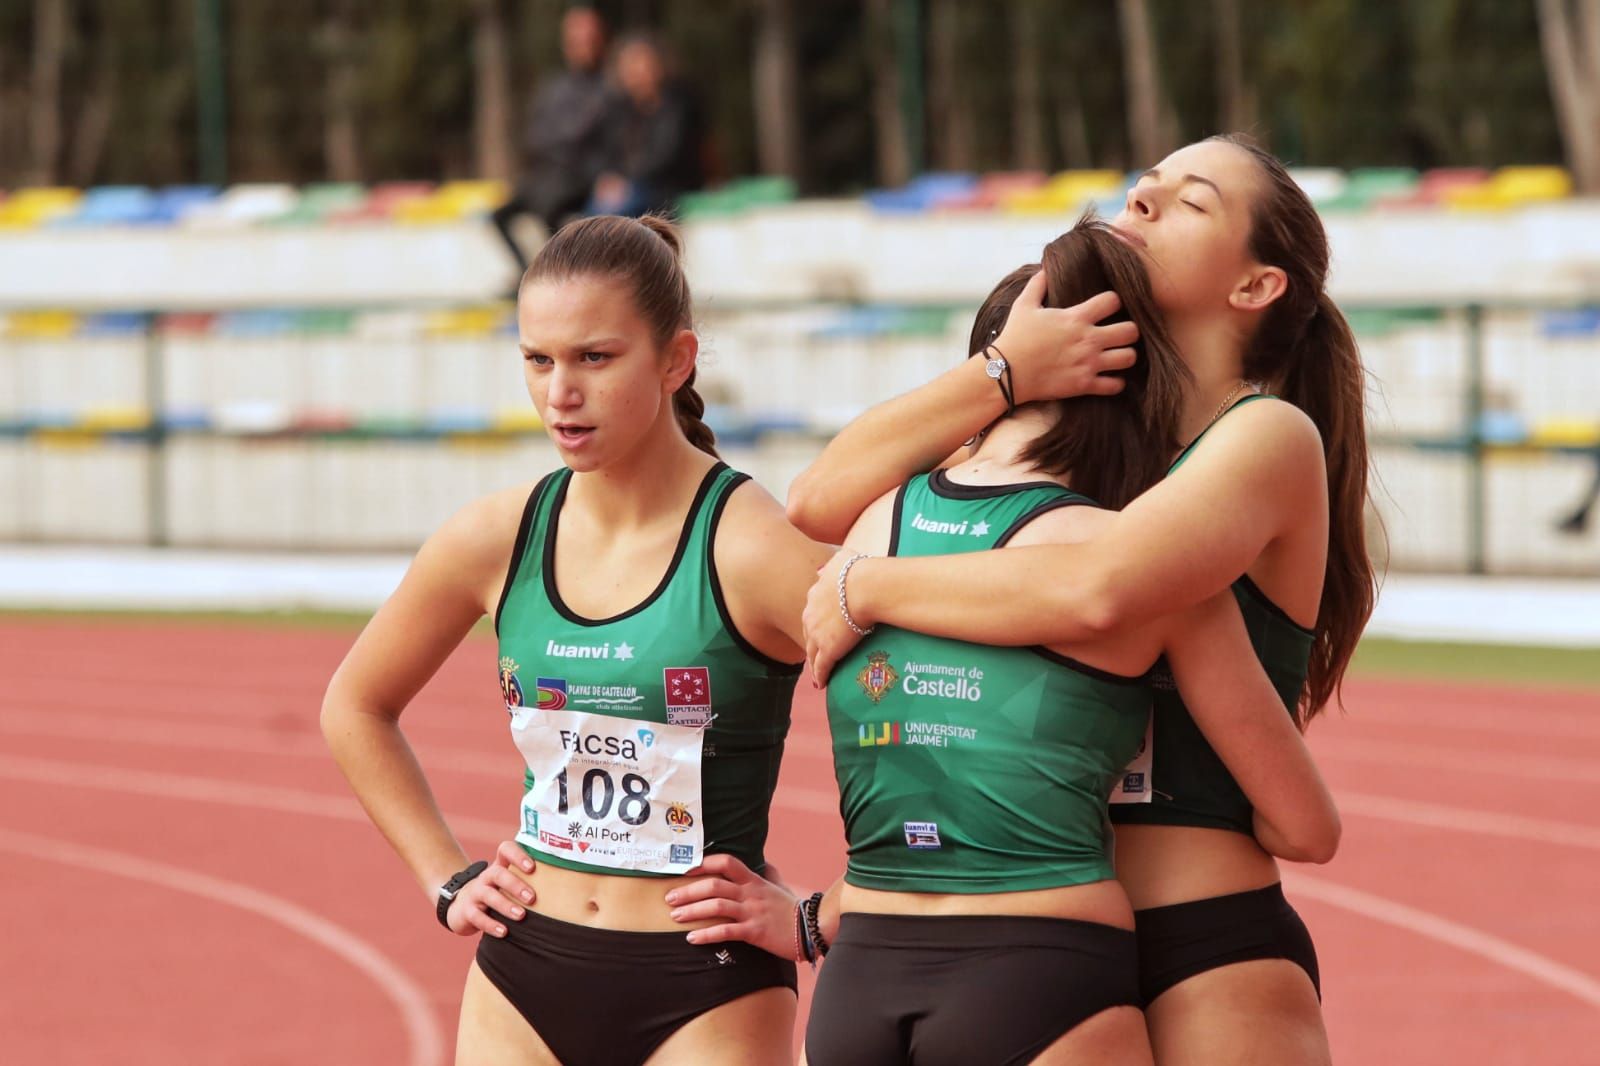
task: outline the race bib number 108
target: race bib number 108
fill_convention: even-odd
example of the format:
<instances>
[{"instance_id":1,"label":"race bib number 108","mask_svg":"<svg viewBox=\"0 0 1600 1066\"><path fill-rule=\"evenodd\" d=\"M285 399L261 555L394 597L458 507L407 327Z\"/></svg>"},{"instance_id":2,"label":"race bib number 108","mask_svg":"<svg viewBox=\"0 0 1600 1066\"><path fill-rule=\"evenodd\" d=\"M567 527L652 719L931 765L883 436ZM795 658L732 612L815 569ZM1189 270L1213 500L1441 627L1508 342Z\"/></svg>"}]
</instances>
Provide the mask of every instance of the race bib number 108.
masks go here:
<instances>
[{"instance_id":1,"label":"race bib number 108","mask_svg":"<svg viewBox=\"0 0 1600 1066\"><path fill-rule=\"evenodd\" d=\"M542 853L594 867L664 874L683 873L704 858L701 783L702 729L577 711L518 708L512 715L511 732L535 783L524 797L518 841Z\"/></svg>"}]
</instances>

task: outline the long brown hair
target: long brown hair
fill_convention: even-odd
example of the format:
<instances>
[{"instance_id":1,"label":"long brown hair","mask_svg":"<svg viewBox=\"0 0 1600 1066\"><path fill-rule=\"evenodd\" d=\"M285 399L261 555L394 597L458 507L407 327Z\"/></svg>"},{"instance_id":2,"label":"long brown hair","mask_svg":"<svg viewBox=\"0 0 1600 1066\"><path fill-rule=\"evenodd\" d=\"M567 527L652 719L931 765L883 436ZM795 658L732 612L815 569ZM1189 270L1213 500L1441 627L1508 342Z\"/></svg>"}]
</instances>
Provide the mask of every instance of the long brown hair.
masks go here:
<instances>
[{"instance_id":1,"label":"long brown hair","mask_svg":"<svg viewBox=\"0 0 1600 1066\"><path fill-rule=\"evenodd\" d=\"M692 300L682 264L682 241L676 226L666 217L647 215L638 219L616 216L594 216L563 225L541 249L525 273L518 289L536 281L591 277L621 280L631 289L636 310L650 326L657 345L664 345L680 330L693 329ZM685 437L696 447L716 457L714 432L703 422L705 403L694 388L696 372L692 370L682 386L672 395L674 414Z\"/></svg>"},{"instance_id":2,"label":"long brown hair","mask_svg":"<svg viewBox=\"0 0 1600 1066\"><path fill-rule=\"evenodd\" d=\"M1278 159L1244 135L1232 134L1210 138L1243 149L1257 162L1264 181L1253 206L1249 250L1258 262L1283 269L1289 278L1286 290L1265 312L1245 354L1244 377L1265 382L1278 395L1302 409L1321 433L1327 466L1330 526L1326 569L1306 687L1300 706L1301 721L1308 721L1337 695L1346 669L1376 601L1376 576L1366 545L1364 522L1369 465L1365 424L1365 378L1357 344L1351 328L1326 291L1331 251L1324 227L1311 202Z\"/></svg>"},{"instance_id":3,"label":"long brown hair","mask_svg":"<svg viewBox=\"0 0 1600 1066\"><path fill-rule=\"evenodd\" d=\"M1053 402L1060 416L1052 427L1029 443L1021 457L1049 475L1070 473L1072 488L1106 506L1119 509L1162 478L1177 444L1177 432L1190 374L1170 339L1155 304L1143 262L1098 220L1087 216L1044 248L1042 264L1029 264L1011 272L990 293L975 318L968 351L978 355L999 334L1018 294L1033 275L1043 268L1047 278L1046 307L1070 307L1108 289L1118 293L1124 308L1117 318L1131 318L1139 328L1138 361L1123 374L1125 389L1113 396L1086 396Z\"/></svg>"}]
</instances>

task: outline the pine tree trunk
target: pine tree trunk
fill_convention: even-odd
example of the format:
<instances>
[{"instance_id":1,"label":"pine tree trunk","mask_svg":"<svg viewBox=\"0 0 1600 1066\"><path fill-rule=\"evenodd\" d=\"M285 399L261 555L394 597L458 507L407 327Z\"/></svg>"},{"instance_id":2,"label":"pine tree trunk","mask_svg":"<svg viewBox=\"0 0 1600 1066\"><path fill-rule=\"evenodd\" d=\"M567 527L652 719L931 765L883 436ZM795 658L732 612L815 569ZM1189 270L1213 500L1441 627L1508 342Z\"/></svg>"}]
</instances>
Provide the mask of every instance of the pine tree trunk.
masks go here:
<instances>
[{"instance_id":1,"label":"pine tree trunk","mask_svg":"<svg viewBox=\"0 0 1600 1066\"><path fill-rule=\"evenodd\" d=\"M1039 18L1034 0L1018 0L1011 8L1012 48L1015 60L1013 71L1013 156L1018 168L1040 171L1048 166L1041 75Z\"/></svg>"},{"instance_id":2,"label":"pine tree trunk","mask_svg":"<svg viewBox=\"0 0 1600 1066\"><path fill-rule=\"evenodd\" d=\"M961 0L930 0L929 34L930 39L929 92L931 128L936 138L933 156L937 168L952 171L967 171L974 168L976 152L975 119L971 94L964 91L960 74L963 41L959 21Z\"/></svg>"},{"instance_id":3,"label":"pine tree trunk","mask_svg":"<svg viewBox=\"0 0 1600 1066\"><path fill-rule=\"evenodd\" d=\"M1569 165L1580 193L1600 193L1600 0L1578 0L1580 9L1575 19L1566 0L1539 0L1539 22L1548 80Z\"/></svg>"},{"instance_id":4,"label":"pine tree trunk","mask_svg":"<svg viewBox=\"0 0 1600 1066\"><path fill-rule=\"evenodd\" d=\"M501 0L476 0L473 49L474 69L474 146L475 168L477 177L509 181L514 177L515 161L511 143L512 94L504 12Z\"/></svg>"},{"instance_id":5,"label":"pine tree trunk","mask_svg":"<svg viewBox=\"0 0 1600 1066\"><path fill-rule=\"evenodd\" d=\"M1243 71L1243 48L1239 4L1239 0L1213 0L1217 46L1217 95L1220 107L1220 127L1223 132L1247 131L1255 122L1253 94L1246 87Z\"/></svg>"},{"instance_id":6,"label":"pine tree trunk","mask_svg":"<svg viewBox=\"0 0 1600 1066\"><path fill-rule=\"evenodd\" d=\"M1130 142L1137 166L1151 166L1175 147L1170 113L1163 97L1153 31L1146 0L1118 0L1126 77Z\"/></svg>"},{"instance_id":7,"label":"pine tree trunk","mask_svg":"<svg viewBox=\"0 0 1600 1066\"><path fill-rule=\"evenodd\" d=\"M74 186L86 186L93 184L109 137L118 97L119 72L110 54L111 48L102 46L99 50L100 60L91 76L92 84L85 101L78 113L68 149L64 178Z\"/></svg>"},{"instance_id":8,"label":"pine tree trunk","mask_svg":"<svg viewBox=\"0 0 1600 1066\"><path fill-rule=\"evenodd\" d=\"M54 184L58 179L58 167L63 137L61 107L61 85L66 45L67 17L67 0L34 0L34 33L29 111L30 171L29 180L40 185Z\"/></svg>"},{"instance_id":9,"label":"pine tree trunk","mask_svg":"<svg viewBox=\"0 0 1600 1066\"><path fill-rule=\"evenodd\" d=\"M906 126L900 98L902 72L899 67L894 44L893 0L867 0L868 59L872 81L872 103L875 133L878 183L887 187L899 187L909 180L911 170Z\"/></svg>"},{"instance_id":10,"label":"pine tree trunk","mask_svg":"<svg viewBox=\"0 0 1600 1066\"><path fill-rule=\"evenodd\" d=\"M362 165L359 142L356 100L358 72L355 50L357 36L350 0L339 0L330 6L324 26L326 73L325 119L323 143L325 164L328 176L335 181L354 182L362 179Z\"/></svg>"},{"instance_id":11,"label":"pine tree trunk","mask_svg":"<svg viewBox=\"0 0 1600 1066\"><path fill-rule=\"evenodd\" d=\"M793 7L792 0L760 0L752 67L754 98L757 120L757 158L762 173L798 178L800 174L799 89Z\"/></svg>"}]
</instances>

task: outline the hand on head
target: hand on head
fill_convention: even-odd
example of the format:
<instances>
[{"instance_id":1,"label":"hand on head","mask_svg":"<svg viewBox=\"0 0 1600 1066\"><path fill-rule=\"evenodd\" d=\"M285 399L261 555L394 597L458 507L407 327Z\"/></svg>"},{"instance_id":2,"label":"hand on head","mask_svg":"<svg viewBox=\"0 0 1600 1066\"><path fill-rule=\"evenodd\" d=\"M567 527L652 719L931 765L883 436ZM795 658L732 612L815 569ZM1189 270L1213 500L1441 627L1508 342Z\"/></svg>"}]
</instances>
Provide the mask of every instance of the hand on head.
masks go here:
<instances>
[{"instance_id":1,"label":"hand on head","mask_svg":"<svg viewBox=\"0 0 1600 1066\"><path fill-rule=\"evenodd\" d=\"M1121 310L1122 304L1116 293L1107 291L1068 309L1043 307L1048 281L1043 270L1033 275L1013 304L1005 324L994 343L1011 367L1017 403L1091 395L1114 395L1123 389L1123 381L1107 372L1126 369L1134 364L1136 356L1133 346L1139 338L1138 328L1133 322L1099 323Z\"/></svg>"}]
</instances>

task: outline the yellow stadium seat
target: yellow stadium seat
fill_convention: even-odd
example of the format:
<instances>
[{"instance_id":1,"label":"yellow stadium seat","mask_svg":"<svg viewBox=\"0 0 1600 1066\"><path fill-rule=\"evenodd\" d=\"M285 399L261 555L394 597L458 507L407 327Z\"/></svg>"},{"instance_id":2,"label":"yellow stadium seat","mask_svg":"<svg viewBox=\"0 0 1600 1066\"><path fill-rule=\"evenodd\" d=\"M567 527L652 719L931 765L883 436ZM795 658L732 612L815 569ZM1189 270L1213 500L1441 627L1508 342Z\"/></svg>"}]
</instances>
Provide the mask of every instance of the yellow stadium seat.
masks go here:
<instances>
[{"instance_id":1,"label":"yellow stadium seat","mask_svg":"<svg viewBox=\"0 0 1600 1066\"><path fill-rule=\"evenodd\" d=\"M472 212L492 210L506 201L510 195L510 185L504 181L490 180L448 182L439 188L437 195L459 205L465 212Z\"/></svg>"},{"instance_id":2,"label":"yellow stadium seat","mask_svg":"<svg viewBox=\"0 0 1600 1066\"><path fill-rule=\"evenodd\" d=\"M42 225L55 218L74 213L83 194L79 189L60 187L36 187L17 190L0 203L0 227L21 228L30 228Z\"/></svg>"},{"instance_id":3,"label":"yellow stadium seat","mask_svg":"<svg viewBox=\"0 0 1600 1066\"><path fill-rule=\"evenodd\" d=\"M6 323L6 335L19 339L56 339L70 337L76 332L80 319L78 314L67 311L25 311L12 313Z\"/></svg>"},{"instance_id":4,"label":"yellow stadium seat","mask_svg":"<svg viewBox=\"0 0 1600 1066\"><path fill-rule=\"evenodd\" d=\"M1041 187L1021 189L1000 198L1002 208L1010 214L1074 214L1092 201L1120 193L1125 186L1126 178L1122 172L1111 170L1077 170L1058 173Z\"/></svg>"},{"instance_id":5,"label":"yellow stadium seat","mask_svg":"<svg viewBox=\"0 0 1600 1066\"><path fill-rule=\"evenodd\" d=\"M503 324L509 312L505 306L480 306L430 312L425 319L424 331L426 335L434 337L478 338L493 332Z\"/></svg>"},{"instance_id":6,"label":"yellow stadium seat","mask_svg":"<svg viewBox=\"0 0 1600 1066\"><path fill-rule=\"evenodd\" d=\"M1550 447L1600 447L1600 422L1590 419L1561 418L1547 420L1536 425L1530 435L1530 443Z\"/></svg>"},{"instance_id":7,"label":"yellow stadium seat","mask_svg":"<svg viewBox=\"0 0 1600 1066\"><path fill-rule=\"evenodd\" d=\"M492 428L498 432L537 432L544 428L536 409L529 407L504 408L495 412L492 421Z\"/></svg>"},{"instance_id":8,"label":"yellow stadium seat","mask_svg":"<svg viewBox=\"0 0 1600 1066\"><path fill-rule=\"evenodd\" d=\"M509 186L503 181L459 181L446 183L429 195L401 201L394 205L394 217L400 222L410 224L433 224L454 222L470 216L492 210L509 198Z\"/></svg>"},{"instance_id":9,"label":"yellow stadium seat","mask_svg":"<svg viewBox=\"0 0 1600 1066\"><path fill-rule=\"evenodd\" d=\"M1499 171L1492 180L1491 184L1508 204L1517 204L1565 199L1571 196L1573 191L1573 179L1565 168L1556 166L1524 167L1507 167Z\"/></svg>"},{"instance_id":10,"label":"yellow stadium seat","mask_svg":"<svg viewBox=\"0 0 1600 1066\"><path fill-rule=\"evenodd\" d=\"M1572 178L1564 168L1556 166L1504 167L1483 184L1447 189L1442 192L1442 201L1452 209L1468 211L1501 210L1533 203L1546 202L1568 198L1573 192Z\"/></svg>"},{"instance_id":11,"label":"yellow stadium seat","mask_svg":"<svg viewBox=\"0 0 1600 1066\"><path fill-rule=\"evenodd\" d=\"M83 429L102 432L120 432L141 431L149 428L151 424L150 412L147 408L115 406L89 409L82 417L79 424Z\"/></svg>"}]
</instances>

